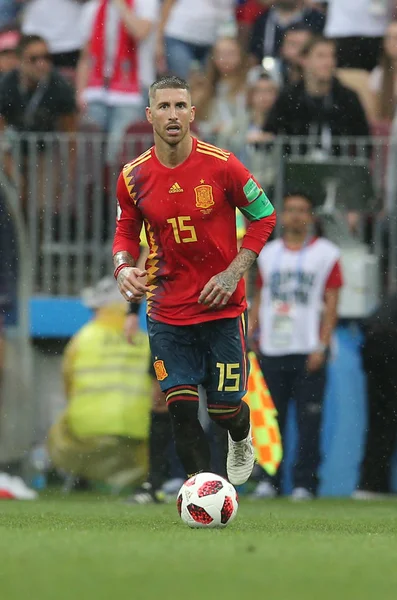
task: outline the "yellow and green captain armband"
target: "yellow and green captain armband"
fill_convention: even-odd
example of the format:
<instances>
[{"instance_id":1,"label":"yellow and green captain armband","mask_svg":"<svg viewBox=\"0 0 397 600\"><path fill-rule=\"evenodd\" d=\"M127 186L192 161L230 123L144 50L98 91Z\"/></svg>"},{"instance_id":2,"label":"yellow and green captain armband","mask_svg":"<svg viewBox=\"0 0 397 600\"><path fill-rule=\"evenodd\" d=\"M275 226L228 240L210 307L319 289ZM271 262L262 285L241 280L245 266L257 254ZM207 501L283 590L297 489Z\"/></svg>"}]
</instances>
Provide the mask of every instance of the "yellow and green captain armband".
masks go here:
<instances>
[{"instance_id":1,"label":"yellow and green captain armband","mask_svg":"<svg viewBox=\"0 0 397 600\"><path fill-rule=\"evenodd\" d=\"M257 221L270 215L274 212L274 208L263 189L259 187L252 177L250 178L243 188L244 193L248 203L246 206L240 207L240 210L245 217L250 221Z\"/></svg>"}]
</instances>

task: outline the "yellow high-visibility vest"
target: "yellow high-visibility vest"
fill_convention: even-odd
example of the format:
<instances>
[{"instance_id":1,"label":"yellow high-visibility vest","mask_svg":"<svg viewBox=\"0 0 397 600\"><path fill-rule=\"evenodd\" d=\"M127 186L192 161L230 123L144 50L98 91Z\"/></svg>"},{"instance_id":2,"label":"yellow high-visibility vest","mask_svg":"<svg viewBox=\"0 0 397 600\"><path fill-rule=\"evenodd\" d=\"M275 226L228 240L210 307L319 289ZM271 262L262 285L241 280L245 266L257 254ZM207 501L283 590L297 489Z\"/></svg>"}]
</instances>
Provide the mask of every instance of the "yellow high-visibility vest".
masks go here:
<instances>
[{"instance_id":1,"label":"yellow high-visibility vest","mask_svg":"<svg viewBox=\"0 0 397 600\"><path fill-rule=\"evenodd\" d=\"M150 377L147 372L150 351L147 337L142 331L137 335L134 344L127 343L123 333L123 325L125 318L125 307L119 314L105 309L100 310L95 320L87 324L75 335L65 353L64 372L67 382L69 401L66 411L68 425L75 436L80 437L103 435L129 436L136 439L148 439L150 403Z\"/></svg>"},{"instance_id":2,"label":"yellow high-visibility vest","mask_svg":"<svg viewBox=\"0 0 397 600\"><path fill-rule=\"evenodd\" d=\"M275 475L282 459L283 454L281 437L277 419L277 413L257 359L254 352L248 352L248 356L250 363L250 372L248 380L248 391L244 399L250 407L253 440L257 462L260 466L266 470L269 475Z\"/></svg>"}]
</instances>

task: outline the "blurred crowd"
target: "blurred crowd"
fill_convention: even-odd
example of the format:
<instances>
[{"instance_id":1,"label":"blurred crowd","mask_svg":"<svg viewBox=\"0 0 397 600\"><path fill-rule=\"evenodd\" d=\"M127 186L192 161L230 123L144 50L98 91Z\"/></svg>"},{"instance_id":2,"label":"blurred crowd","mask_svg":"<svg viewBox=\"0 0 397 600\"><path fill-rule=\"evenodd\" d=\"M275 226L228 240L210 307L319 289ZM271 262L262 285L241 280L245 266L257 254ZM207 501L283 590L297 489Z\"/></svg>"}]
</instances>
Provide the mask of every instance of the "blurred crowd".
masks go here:
<instances>
[{"instance_id":1,"label":"blurred crowd","mask_svg":"<svg viewBox=\"0 0 397 600\"><path fill-rule=\"evenodd\" d=\"M5 172L11 180L18 181L22 206L27 216L30 194L38 211L50 205L49 197L58 198L62 184L61 173L71 181L76 181L76 147L72 139L76 132L105 134L107 147L101 155L106 179L131 157L125 147L129 134L150 135L151 131L145 117L148 87L158 74L173 73L189 80L196 111L194 134L209 142L232 151L247 165L270 195L278 173L277 150L274 141L277 136L310 136L311 142L294 148L294 152L317 162L341 155L340 139L351 138L354 143L343 151L349 156L358 156L363 142L370 170L377 158L370 145L373 134L387 139L397 128L395 113L397 93L395 66L397 57L397 5L396 0L358 0L347 5L340 0L317 2L310 0L201 0L193 3L189 0L0 0L0 119L1 151ZM376 204L375 212L383 219L395 206L397 188L393 175L397 161L397 151L389 152L389 169L381 166L373 177L379 184L372 196ZM53 147L39 136L33 160L28 160L28 141L20 142L19 134L64 133L69 136L67 167L56 162ZM362 228L358 211L367 209L366 199L344 197L346 220L354 236ZM55 189L49 190L48 162L56 180ZM388 143L383 145L381 161L386 163ZM364 187L365 173L356 174ZM34 173L34 182L28 180L28 173ZM78 202L71 190L72 204Z\"/></svg>"},{"instance_id":2,"label":"blurred crowd","mask_svg":"<svg viewBox=\"0 0 397 600\"><path fill-rule=\"evenodd\" d=\"M331 138L341 136L369 136L373 133L389 134L395 113L397 93L395 66L397 58L397 25L395 0L360 0L347 4L339 0L316 2L309 0L202 0L194 2L183 0L0 0L0 131L4 132L6 150L12 142L12 132L99 131L108 134L106 157L110 164L122 163L121 149L124 135L142 130L148 87L157 74L173 73L189 80L197 113L195 131L201 138L233 151L243 160L251 160L250 168L255 172L255 165L264 185L271 186L275 169L271 142L277 134L312 136L317 140L310 152L325 157L339 152ZM9 173L15 166L7 156Z\"/></svg>"}]
</instances>

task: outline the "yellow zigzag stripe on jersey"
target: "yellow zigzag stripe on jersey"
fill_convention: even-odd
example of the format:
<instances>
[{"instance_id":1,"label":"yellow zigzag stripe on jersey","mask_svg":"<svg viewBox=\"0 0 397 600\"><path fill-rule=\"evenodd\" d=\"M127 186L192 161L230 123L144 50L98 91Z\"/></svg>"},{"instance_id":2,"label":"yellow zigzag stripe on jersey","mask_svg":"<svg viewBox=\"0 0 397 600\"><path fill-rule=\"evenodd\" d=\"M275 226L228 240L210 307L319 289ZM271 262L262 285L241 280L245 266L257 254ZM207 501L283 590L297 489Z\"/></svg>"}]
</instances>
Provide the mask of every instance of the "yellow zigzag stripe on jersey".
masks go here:
<instances>
[{"instance_id":1,"label":"yellow zigzag stripe on jersey","mask_svg":"<svg viewBox=\"0 0 397 600\"><path fill-rule=\"evenodd\" d=\"M211 144L198 140L197 145L197 147L219 153L220 154L226 157L230 157L230 152L225 151Z\"/></svg>"},{"instance_id":2,"label":"yellow zigzag stripe on jersey","mask_svg":"<svg viewBox=\"0 0 397 600\"><path fill-rule=\"evenodd\" d=\"M226 161L228 160L228 158L217 153L210 151L205 150L198 147L197 147L196 151L199 153L201 153L207 155L212 156L219 159L219 160Z\"/></svg>"},{"instance_id":3,"label":"yellow zigzag stripe on jersey","mask_svg":"<svg viewBox=\"0 0 397 600\"><path fill-rule=\"evenodd\" d=\"M151 300L154 295L154 291L159 287L155 284L156 278L156 274L159 269L157 265L159 261L157 257L158 247L155 240L153 231L151 228L149 223L145 220L146 229L150 251L147 261L147 266L148 276L147 285L149 289L146 295L147 303L147 312L150 316L150 312L152 304Z\"/></svg>"},{"instance_id":4,"label":"yellow zigzag stripe on jersey","mask_svg":"<svg viewBox=\"0 0 397 600\"><path fill-rule=\"evenodd\" d=\"M132 199L135 204L136 192L133 191L135 186L134 181L133 169L130 165L126 165L123 169L123 175L125 183L126 186L130 196Z\"/></svg>"},{"instance_id":5,"label":"yellow zigzag stripe on jersey","mask_svg":"<svg viewBox=\"0 0 397 600\"><path fill-rule=\"evenodd\" d=\"M151 158L151 154L150 150L143 154L135 160L125 165L123 169L123 175L126 186L131 197L134 203L136 196L136 192L133 191L135 186L134 181L134 176L133 172L135 168L144 162Z\"/></svg>"}]
</instances>

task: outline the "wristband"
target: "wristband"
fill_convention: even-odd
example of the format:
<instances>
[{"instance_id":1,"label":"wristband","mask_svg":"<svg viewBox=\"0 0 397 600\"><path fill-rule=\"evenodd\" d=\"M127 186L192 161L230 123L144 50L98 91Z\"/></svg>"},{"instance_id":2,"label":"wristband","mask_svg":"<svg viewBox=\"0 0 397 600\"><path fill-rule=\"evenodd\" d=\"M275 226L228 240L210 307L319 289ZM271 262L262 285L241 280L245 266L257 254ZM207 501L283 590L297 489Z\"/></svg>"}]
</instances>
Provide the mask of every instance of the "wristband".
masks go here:
<instances>
[{"instance_id":1,"label":"wristband","mask_svg":"<svg viewBox=\"0 0 397 600\"><path fill-rule=\"evenodd\" d=\"M128 314L138 315L140 308L140 303L136 302L130 302L129 305L128 310Z\"/></svg>"},{"instance_id":2,"label":"wristband","mask_svg":"<svg viewBox=\"0 0 397 600\"><path fill-rule=\"evenodd\" d=\"M131 267L132 266L127 263L121 263L114 271L114 278L117 280L119 274L121 270L127 267Z\"/></svg>"}]
</instances>

